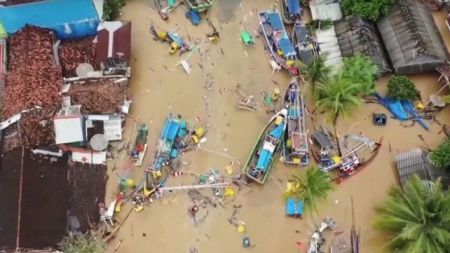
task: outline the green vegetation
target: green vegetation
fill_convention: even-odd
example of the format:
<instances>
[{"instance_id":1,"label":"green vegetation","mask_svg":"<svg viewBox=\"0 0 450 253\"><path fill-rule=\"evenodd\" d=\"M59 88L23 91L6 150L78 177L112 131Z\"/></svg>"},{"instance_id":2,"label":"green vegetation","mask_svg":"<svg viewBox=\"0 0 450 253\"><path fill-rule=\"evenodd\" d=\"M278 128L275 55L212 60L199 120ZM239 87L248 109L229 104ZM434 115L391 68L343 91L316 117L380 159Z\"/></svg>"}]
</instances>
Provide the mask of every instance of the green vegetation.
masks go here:
<instances>
[{"instance_id":1,"label":"green vegetation","mask_svg":"<svg viewBox=\"0 0 450 253\"><path fill-rule=\"evenodd\" d=\"M326 56L320 55L321 56L314 57L314 58L309 64L305 66L306 65L299 66L299 68L305 76L311 87L312 94L314 98L318 98L317 97L316 87L318 83L322 83L326 81L330 72L330 68L329 67L325 65Z\"/></svg>"},{"instance_id":2,"label":"green vegetation","mask_svg":"<svg viewBox=\"0 0 450 253\"><path fill-rule=\"evenodd\" d=\"M336 125L336 121L339 115L343 115L344 117L350 113L354 108L358 107L360 103L360 99L359 94L361 89L361 85L357 83L353 83L350 79L344 77L342 72L329 79L325 82L318 85L318 98L316 101L316 105L319 110L323 110L328 114L330 121L332 121L334 125Z\"/></svg>"},{"instance_id":3,"label":"green vegetation","mask_svg":"<svg viewBox=\"0 0 450 253\"><path fill-rule=\"evenodd\" d=\"M399 76L395 76L390 79L388 83L388 91L387 95L392 98L399 100L412 100L412 101L416 100L420 98L420 92L416 89L415 85L407 76L401 75Z\"/></svg>"},{"instance_id":4,"label":"green vegetation","mask_svg":"<svg viewBox=\"0 0 450 253\"><path fill-rule=\"evenodd\" d=\"M346 15L350 15L350 14L367 19L372 21L376 21L380 18L388 14L390 7L394 1L392 0L342 0L342 7Z\"/></svg>"},{"instance_id":5,"label":"green vegetation","mask_svg":"<svg viewBox=\"0 0 450 253\"><path fill-rule=\"evenodd\" d=\"M294 174L292 176L292 180L293 188L289 191L285 193L284 198L293 198L297 200L301 200L304 205L305 212L311 213L313 211L317 211L317 202L321 199L326 199L329 193L332 189L330 176L326 174L321 171L316 167L310 167L304 175Z\"/></svg>"},{"instance_id":6,"label":"green vegetation","mask_svg":"<svg viewBox=\"0 0 450 253\"><path fill-rule=\"evenodd\" d=\"M65 253L100 253L104 252L105 246L101 241L97 240L91 236L89 235L80 235L78 236L73 236L75 237L68 236L64 237L62 241L58 244L60 250L64 252Z\"/></svg>"},{"instance_id":7,"label":"green vegetation","mask_svg":"<svg viewBox=\"0 0 450 253\"><path fill-rule=\"evenodd\" d=\"M450 194L442 189L442 185L438 181L433 184L424 183L418 176L414 176L408 181L403 192L398 186L393 187L385 201L377 210L379 216L375 226L380 229L392 232L393 236L388 245L393 252L406 253L446 253L450 247Z\"/></svg>"},{"instance_id":8,"label":"green vegetation","mask_svg":"<svg viewBox=\"0 0 450 253\"><path fill-rule=\"evenodd\" d=\"M431 152L429 157L433 165L440 168L446 168L450 173L450 139L447 139L435 150Z\"/></svg>"},{"instance_id":9,"label":"green vegetation","mask_svg":"<svg viewBox=\"0 0 450 253\"><path fill-rule=\"evenodd\" d=\"M358 83L359 95L366 96L372 94L375 90L375 84L376 78L378 74L378 65L374 64L371 58L367 56L358 53L352 57L344 59L344 63L341 71L342 71L343 78L348 79L354 83Z\"/></svg>"},{"instance_id":10,"label":"green vegetation","mask_svg":"<svg viewBox=\"0 0 450 253\"><path fill-rule=\"evenodd\" d=\"M114 20L120 16L120 9L126 5L126 0L106 0L104 1L103 10L103 19L106 21L110 21Z\"/></svg>"},{"instance_id":11,"label":"green vegetation","mask_svg":"<svg viewBox=\"0 0 450 253\"><path fill-rule=\"evenodd\" d=\"M326 30L332 27L333 23L333 21L329 20L314 20L307 23L306 26L309 32L312 33L316 30Z\"/></svg>"}]
</instances>

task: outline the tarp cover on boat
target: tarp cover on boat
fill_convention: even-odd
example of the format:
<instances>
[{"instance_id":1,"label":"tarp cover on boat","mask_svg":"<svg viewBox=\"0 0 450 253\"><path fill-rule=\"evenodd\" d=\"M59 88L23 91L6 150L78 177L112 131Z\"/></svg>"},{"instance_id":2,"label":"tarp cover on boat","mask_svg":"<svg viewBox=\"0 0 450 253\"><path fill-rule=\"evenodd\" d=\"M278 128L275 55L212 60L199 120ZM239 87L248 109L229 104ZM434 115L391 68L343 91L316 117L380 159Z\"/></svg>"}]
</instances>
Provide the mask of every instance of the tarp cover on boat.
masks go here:
<instances>
[{"instance_id":1,"label":"tarp cover on boat","mask_svg":"<svg viewBox=\"0 0 450 253\"><path fill-rule=\"evenodd\" d=\"M275 138L279 140L284 132L285 128L285 124L283 123L279 125L270 131L270 135Z\"/></svg>"},{"instance_id":2,"label":"tarp cover on boat","mask_svg":"<svg viewBox=\"0 0 450 253\"><path fill-rule=\"evenodd\" d=\"M301 11L300 2L299 0L287 0L287 5L288 13L291 14L300 14Z\"/></svg>"},{"instance_id":3,"label":"tarp cover on boat","mask_svg":"<svg viewBox=\"0 0 450 253\"><path fill-rule=\"evenodd\" d=\"M265 15L268 21L275 31L276 30L283 30L283 24L279 13L275 12L270 12L272 13L266 13Z\"/></svg>"},{"instance_id":4,"label":"tarp cover on boat","mask_svg":"<svg viewBox=\"0 0 450 253\"><path fill-rule=\"evenodd\" d=\"M279 44L280 47L282 51L284 56L286 57L295 56L296 54L296 52L289 38L288 37L284 37L280 39Z\"/></svg>"},{"instance_id":5,"label":"tarp cover on boat","mask_svg":"<svg viewBox=\"0 0 450 253\"><path fill-rule=\"evenodd\" d=\"M170 118L168 118L165 123L161 134L161 138L164 139L168 140L173 141L177 135L180 128L180 122L177 120Z\"/></svg>"},{"instance_id":6,"label":"tarp cover on boat","mask_svg":"<svg viewBox=\"0 0 450 253\"><path fill-rule=\"evenodd\" d=\"M269 150L264 149L262 150L261 150L258 161L256 167L256 168L260 170L265 171L267 170L272 159L273 152L272 154Z\"/></svg>"},{"instance_id":7,"label":"tarp cover on boat","mask_svg":"<svg viewBox=\"0 0 450 253\"><path fill-rule=\"evenodd\" d=\"M26 24L33 25L54 30L59 39L73 39L96 35L99 22L98 15L92 0L48 0L38 2L16 5L5 7L0 7L0 18L8 33L15 33Z\"/></svg>"}]
</instances>

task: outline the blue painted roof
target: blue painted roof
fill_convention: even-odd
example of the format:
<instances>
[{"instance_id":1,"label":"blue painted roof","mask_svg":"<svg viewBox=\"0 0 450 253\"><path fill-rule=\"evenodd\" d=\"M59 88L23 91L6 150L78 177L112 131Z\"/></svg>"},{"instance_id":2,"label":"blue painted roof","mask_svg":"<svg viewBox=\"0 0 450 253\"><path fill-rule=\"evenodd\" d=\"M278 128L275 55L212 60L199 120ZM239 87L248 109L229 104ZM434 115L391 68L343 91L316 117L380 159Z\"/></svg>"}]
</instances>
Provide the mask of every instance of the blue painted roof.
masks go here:
<instances>
[{"instance_id":1,"label":"blue painted roof","mask_svg":"<svg viewBox=\"0 0 450 253\"><path fill-rule=\"evenodd\" d=\"M4 25L8 33L14 33L21 29L26 24L47 28L54 30L59 39L70 39L96 35L99 19L94 5L92 0L48 0L46 1L4 7L0 7L0 20Z\"/></svg>"},{"instance_id":2,"label":"blue painted roof","mask_svg":"<svg viewBox=\"0 0 450 253\"><path fill-rule=\"evenodd\" d=\"M260 170L265 171L267 170L272 159L272 155L274 155L267 150L263 149L262 149L260 153L256 167L256 168Z\"/></svg>"},{"instance_id":3,"label":"blue painted roof","mask_svg":"<svg viewBox=\"0 0 450 253\"><path fill-rule=\"evenodd\" d=\"M165 122L161 135L161 138L164 139L171 141L175 140L175 138L177 135L180 128L180 122L177 120L172 118L168 118Z\"/></svg>"},{"instance_id":4,"label":"blue painted roof","mask_svg":"<svg viewBox=\"0 0 450 253\"><path fill-rule=\"evenodd\" d=\"M288 13L291 14L300 14L301 10L300 4L300 0L287 0L287 5Z\"/></svg>"},{"instance_id":5,"label":"blue painted roof","mask_svg":"<svg viewBox=\"0 0 450 253\"><path fill-rule=\"evenodd\" d=\"M269 12L271 13L266 13L266 17L269 23L270 23L274 30L283 30L283 24L279 13L275 12Z\"/></svg>"},{"instance_id":6,"label":"blue painted roof","mask_svg":"<svg viewBox=\"0 0 450 253\"><path fill-rule=\"evenodd\" d=\"M302 201L293 199L294 198L288 198L287 202L286 203L286 214L289 215L302 215L303 213L304 206Z\"/></svg>"}]
</instances>

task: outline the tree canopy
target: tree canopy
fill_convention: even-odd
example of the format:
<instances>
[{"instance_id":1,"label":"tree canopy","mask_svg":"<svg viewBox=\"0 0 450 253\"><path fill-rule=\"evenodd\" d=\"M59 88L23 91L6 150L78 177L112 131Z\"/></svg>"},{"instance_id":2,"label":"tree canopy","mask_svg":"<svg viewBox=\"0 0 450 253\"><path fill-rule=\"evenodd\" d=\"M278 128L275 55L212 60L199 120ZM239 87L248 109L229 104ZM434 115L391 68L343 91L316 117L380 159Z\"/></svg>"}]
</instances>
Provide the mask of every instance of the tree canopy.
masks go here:
<instances>
[{"instance_id":1,"label":"tree canopy","mask_svg":"<svg viewBox=\"0 0 450 253\"><path fill-rule=\"evenodd\" d=\"M316 207L318 200L327 198L328 194L332 189L330 176L326 174L321 171L316 167L311 167L305 172L307 173L301 175L297 174L293 174L292 177L293 188L289 191L285 193L285 198L293 198L297 200L301 200L303 203L305 211L308 212L317 211L317 207Z\"/></svg>"},{"instance_id":2,"label":"tree canopy","mask_svg":"<svg viewBox=\"0 0 450 253\"><path fill-rule=\"evenodd\" d=\"M372 21L376 21L383 16L387 15L389 11L390 7L394 1L392 0L342 0L342 7L346 15L352 14L356 16L371 20Z\"/></svg>"},{"instance_id":3,"label":"tree canopy","mask_svg":"<svg viewBox=\"0 0 450 253\"><path fill-rule=\"evenodd\" d=\"M120 16L120 9L126 5L126 0L105 0L103 6L103 16L102 18L107 21L111 21L114 20Z\"/></svg>"},{"instance_id":4,"label":"tree canopy","mask_svg":"<svg viewBox=\"0 0 450 253\"><path fill-rule=\"evenodd\" d=\"M372 94L375 90L375 83L379 70L377 65L373 62L371 58L362 54L358 53L353 56L344 59L344 63L341 70L343 78L349 79L352 83L358 83L359 95L365 96Z\"/></svg>"},{"instance_id":5,"label":"tree canopy","mask_svg":"<svg viewBox=\"0 0 450 253\"><path fill-rule=\"evenodd\" d=\"M436 150L433 150L430 154L430 159L432 164L437 167L442 168L448 168L446 169L450 171L450 139L446 139Z\"/></svg>"},{"instance_id":6,"label":"tree canopy","mask_svg":"<svg viewBox=\"0 0 450 253\"><path fill-rule=\"evenodd\" d=\"M444 191L439 181L432 184L423 182L416 174L409 180L405 186L404 191L397 186L392 188L387 198L381 206L377 208L378 216L375 226L380 229L392 232L392 237L388 245L394 252L403 253L446 253L450 247L450 194Z\"/></svg>"},{"instance_id":7,"label":"tree canopy","mask_svg":"<svg viewBox=\"0 0 450 253\"><path fill-rule=\"evenodd\" d=\"M318 89L318 98L316 101L316 105L319 110L325 111L328 115L330 120L335 124L336 120L339 115L346 116L355 108L360 104L360 99L359 95L360 89L360 83L355 83L348 79L343 77L342 72L328 79L326 82L319 84Z\"/></svg>"},{"instance_id":8,"label":"tree canopy","mask_svg":"<svg viewBox=\"0 0 450 253\"><path fill-rule=\"evenodd\" d=\"M420 92L416 89L415 85L407 76L401 75L399 76L395 76L390 79L388 83L388 91L387 95L392 98L399 100L413 100L413 101L419 98L420 98Z\"/></svg>"},{"instance_id":9,"label":"tree canopy","mask_svg":"<svg viewBox=\"0 0 450 253\"><path fill-rule=\"evenodd\" d=\"M76 236L68 236L64 237L62 241L58 244L60 250L64 252L65 253L100 253L104 252L105 245L100 241L89 235L78 235Z\"/></svg>"}]
</instances>

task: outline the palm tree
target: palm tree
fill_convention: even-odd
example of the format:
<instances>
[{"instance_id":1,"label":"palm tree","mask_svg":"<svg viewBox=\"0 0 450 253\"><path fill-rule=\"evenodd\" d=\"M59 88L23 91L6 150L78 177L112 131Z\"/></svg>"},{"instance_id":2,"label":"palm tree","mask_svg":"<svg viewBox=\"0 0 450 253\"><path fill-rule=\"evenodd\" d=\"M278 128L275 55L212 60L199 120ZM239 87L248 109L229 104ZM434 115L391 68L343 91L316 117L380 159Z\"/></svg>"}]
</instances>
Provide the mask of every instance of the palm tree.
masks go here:
<instances>
[{"instance_id":1,"label":"palm tree","mask_svg":"<svg viewBox=\"0 0 450 253\"><path fill-rule=\"evenodd\" d=\"M360 91L360 84L354 83L350 80L348 78L344 78L342 72L327 80L326 82L319 84L318 89L318 98L316 101L316 105L319 110L325 111L328 115L329 120L333 123L334 129L334 133L336 140L338 154L341 155L341 151L338 138L336 126L337 122L337 119L339 115L347 116L352 110L360 104L360 99L358 94Z\"/></svg>"},{"instance_id":2,"label":"palm tree","mask_svg":"<svg viewBox=\"0 0 450 253\"><path fill-rule=\"evenodd\" d=\"M336 121L339 115L347 116L352 110L360 104L359 93L361 84L353 82L347 78L344 78L342 72L327 80L326 82L319 84L318 89L318 98L316 101L316 105L319 109L324 111L328 113L329 118L336 126Z\"/></svg>"},{"instance_id":3,"label":"palm tree","mask_svg":"<svg viewBox=\"0 0 450 253\"><path fill-rule=\"evenodd\" d=\"M302 74L304 74L311 87L313 98L316 98L316 88L317 84L323 82L327 79L331 69L325 64L326 59L326 55L321 54L313 58L313 60L307 65L305 65L300 62L298 64Z\"/></svg>"},{"instance_id":4,"label":"palm tree","mask_svg":"<svg viewBox=\"0 0 450 253\"><path fill-rule=\"evenodd\" d=\"M377 228L392 232L394 236L390 241L388 245L393 251L401 253L446 253L450 248L450 193L444 192L440 181L431 184L423 181L415 174L406 184L403 191L397 186L392 188L386 200L377 210L379 217L375 224Z\"/></svg>"},{"instance_id":5,"label":"palm tree","mask_svg":"<svg viewBox=\"0 0 450 253\"><path fill-rule=\"evenodd\" d=\"M375 90L375 81L379 72L378 66L374 63L370 57L358 53L351 57L345 58L343 66L341 70L344 78L346 78L355 83L360 83L358 94L362 96L366 96L372 94Z\"/></svg>"},{"instance_id":6,"label":"palm tree","mask_svg":"<svg viewBox=\"0 0 450 253\"><path fill-rule=\"evenodd\" d=\"M317 211L316 205L319 199L326 199L329 192L332 188L331 183L331 179L329 175L324 173L316 167L310 167L304 175L294 174L292 176L292 180L293 188L289 191L285 193L285 198L293 198L297 200L301 200L304 206L305 212Z\"/></svg>"}]
</instances>

